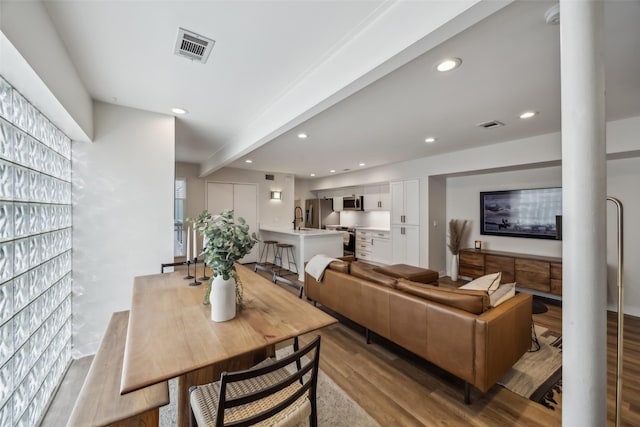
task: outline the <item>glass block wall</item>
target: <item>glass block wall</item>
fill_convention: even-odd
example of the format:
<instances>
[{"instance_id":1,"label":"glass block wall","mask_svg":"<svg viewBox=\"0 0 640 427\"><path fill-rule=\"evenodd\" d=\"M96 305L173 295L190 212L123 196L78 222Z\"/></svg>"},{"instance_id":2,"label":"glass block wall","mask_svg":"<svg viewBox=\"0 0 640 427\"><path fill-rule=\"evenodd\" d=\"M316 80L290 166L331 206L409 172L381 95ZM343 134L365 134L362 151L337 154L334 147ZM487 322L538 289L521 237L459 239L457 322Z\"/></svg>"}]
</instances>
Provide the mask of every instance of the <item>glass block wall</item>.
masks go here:
<instances>
[{"instance_id":1,"label":"glass block wall","mask_svg":"<svg viewBox=\"0 0 640 427\"><path fill-rule=\"evenodd\" d=\"M34 426L42 415L71 358L71 257L72 235L71 184L71 141L6 81L0 75L0 426Z\"/></svg>"}]
</instances>

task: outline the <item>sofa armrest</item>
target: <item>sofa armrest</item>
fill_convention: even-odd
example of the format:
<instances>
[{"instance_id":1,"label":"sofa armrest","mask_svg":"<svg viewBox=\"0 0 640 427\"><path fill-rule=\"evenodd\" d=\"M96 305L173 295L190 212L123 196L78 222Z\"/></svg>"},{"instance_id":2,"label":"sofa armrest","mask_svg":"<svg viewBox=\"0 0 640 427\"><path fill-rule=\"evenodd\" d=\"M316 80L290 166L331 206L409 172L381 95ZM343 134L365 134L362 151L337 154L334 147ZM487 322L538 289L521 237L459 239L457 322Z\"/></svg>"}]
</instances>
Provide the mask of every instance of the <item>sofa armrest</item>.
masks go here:
<instances>
[{"instance_id":1,"label":"sofa armrest","mask_svg":"<svg viewBox=\"0 0 640 427\"><path fill-rule=\"evenodd\" d=\"M488 391L503 374L510 369L531 346L532 296L526 293L519 293L514 297L498 306L478 316L476 320L476 329L475 380L474 385L484 392Z\"/></svg>"}]
</instances>

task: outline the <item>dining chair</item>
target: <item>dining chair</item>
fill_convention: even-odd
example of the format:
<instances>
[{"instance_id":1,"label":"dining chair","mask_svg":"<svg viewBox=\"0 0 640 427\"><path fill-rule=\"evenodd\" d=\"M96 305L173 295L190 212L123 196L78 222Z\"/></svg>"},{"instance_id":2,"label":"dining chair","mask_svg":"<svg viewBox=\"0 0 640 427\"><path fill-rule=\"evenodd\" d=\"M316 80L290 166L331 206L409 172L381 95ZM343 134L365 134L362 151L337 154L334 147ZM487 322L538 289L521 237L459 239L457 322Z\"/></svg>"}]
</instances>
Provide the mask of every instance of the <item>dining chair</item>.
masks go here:
<instances>
[{"instance_id":1,"label":"dining chair","mask_svg":"<svg viewBox=\"0 0 640 427\"><path fill-rule=\"evenodd\" d=\"M280 359L269 358L247 370L228 373L223 372L219 381L189 388L191 408L190 427L219 426L293 426L307 418L310 426L317 427L316 389L319 365L320 335L302 348Z\"/></svg>"},{"instance_id":2,"label":"dining chair","mask_svg":"<svg viewBox=\"0 0 640 427\"><path fill-rule=\"evenodd\" d=\"M161 273L164 273L164 269L169 267L173 267L177 266L186 265L186 261L181 261L183 262L164 263L161 264Z\"/></svg>"}]
</instances>

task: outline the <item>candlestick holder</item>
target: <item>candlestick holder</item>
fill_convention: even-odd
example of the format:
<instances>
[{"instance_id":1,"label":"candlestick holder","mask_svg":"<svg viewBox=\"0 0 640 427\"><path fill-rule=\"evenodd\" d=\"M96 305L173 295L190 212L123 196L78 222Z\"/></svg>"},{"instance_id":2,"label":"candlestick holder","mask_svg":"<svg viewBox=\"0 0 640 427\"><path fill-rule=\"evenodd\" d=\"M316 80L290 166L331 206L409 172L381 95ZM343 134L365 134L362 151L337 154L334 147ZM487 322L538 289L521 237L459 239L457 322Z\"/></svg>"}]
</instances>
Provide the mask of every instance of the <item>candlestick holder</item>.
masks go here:
<instances>
[{"instance_id":1,"label":"candlestick holder","mask_svg":"<svg viewBox=\"0 0 640 427\"><path fill-rule=\"evenodd\" d=\"M186 261L187 267L187 275L183 278L186 280L194 279L194 276L191 276L190 271L190 267L191 261L189 260Z\"/></svg>"},{"instance_id":2,"label":"candlestick holder","mask_svg":"<svg viewBox=\"0 0 640 427\"><path fill-rule=\"evenodd\" d=\"M192 286L198 286L202 283L193 277L191 277L195 280L187 285ZM193 260L194 264L194 275L198 274L197 273L197 264L198 260L195 256Z\"/></svg>"},{"instance_id":3,"label":"candlestick holder","mask_svg":"<svg viewBox=\"0 0 640 427\"><path fill-rule=\"evenodd\" d=\"M202 281L209 280L210 278L210 277L206 275L206 263L203 259L203 275L197 279Z\"/></svg>"}]
</instances>

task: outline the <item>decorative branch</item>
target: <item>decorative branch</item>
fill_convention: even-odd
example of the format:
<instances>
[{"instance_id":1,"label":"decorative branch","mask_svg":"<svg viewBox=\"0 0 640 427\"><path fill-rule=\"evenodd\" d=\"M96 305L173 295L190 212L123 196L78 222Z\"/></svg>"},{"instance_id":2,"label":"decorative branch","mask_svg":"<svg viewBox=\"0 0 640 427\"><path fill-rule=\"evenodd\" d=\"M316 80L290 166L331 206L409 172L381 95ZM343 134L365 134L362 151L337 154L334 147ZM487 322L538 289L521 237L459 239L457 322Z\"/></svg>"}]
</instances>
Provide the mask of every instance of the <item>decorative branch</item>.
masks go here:
<instances>
[{"instance_id":1,"label":"decorative branch","mask_svg":"<svg viewBox=\"0 0 640 427\"><path fill-rule=\"evenodd\" d=\"M449 222L449 242L447 246L453 255L458 255L462 241L463 241L468 222L468 220L452 219Z\"/></svg>"}]
</instances>

